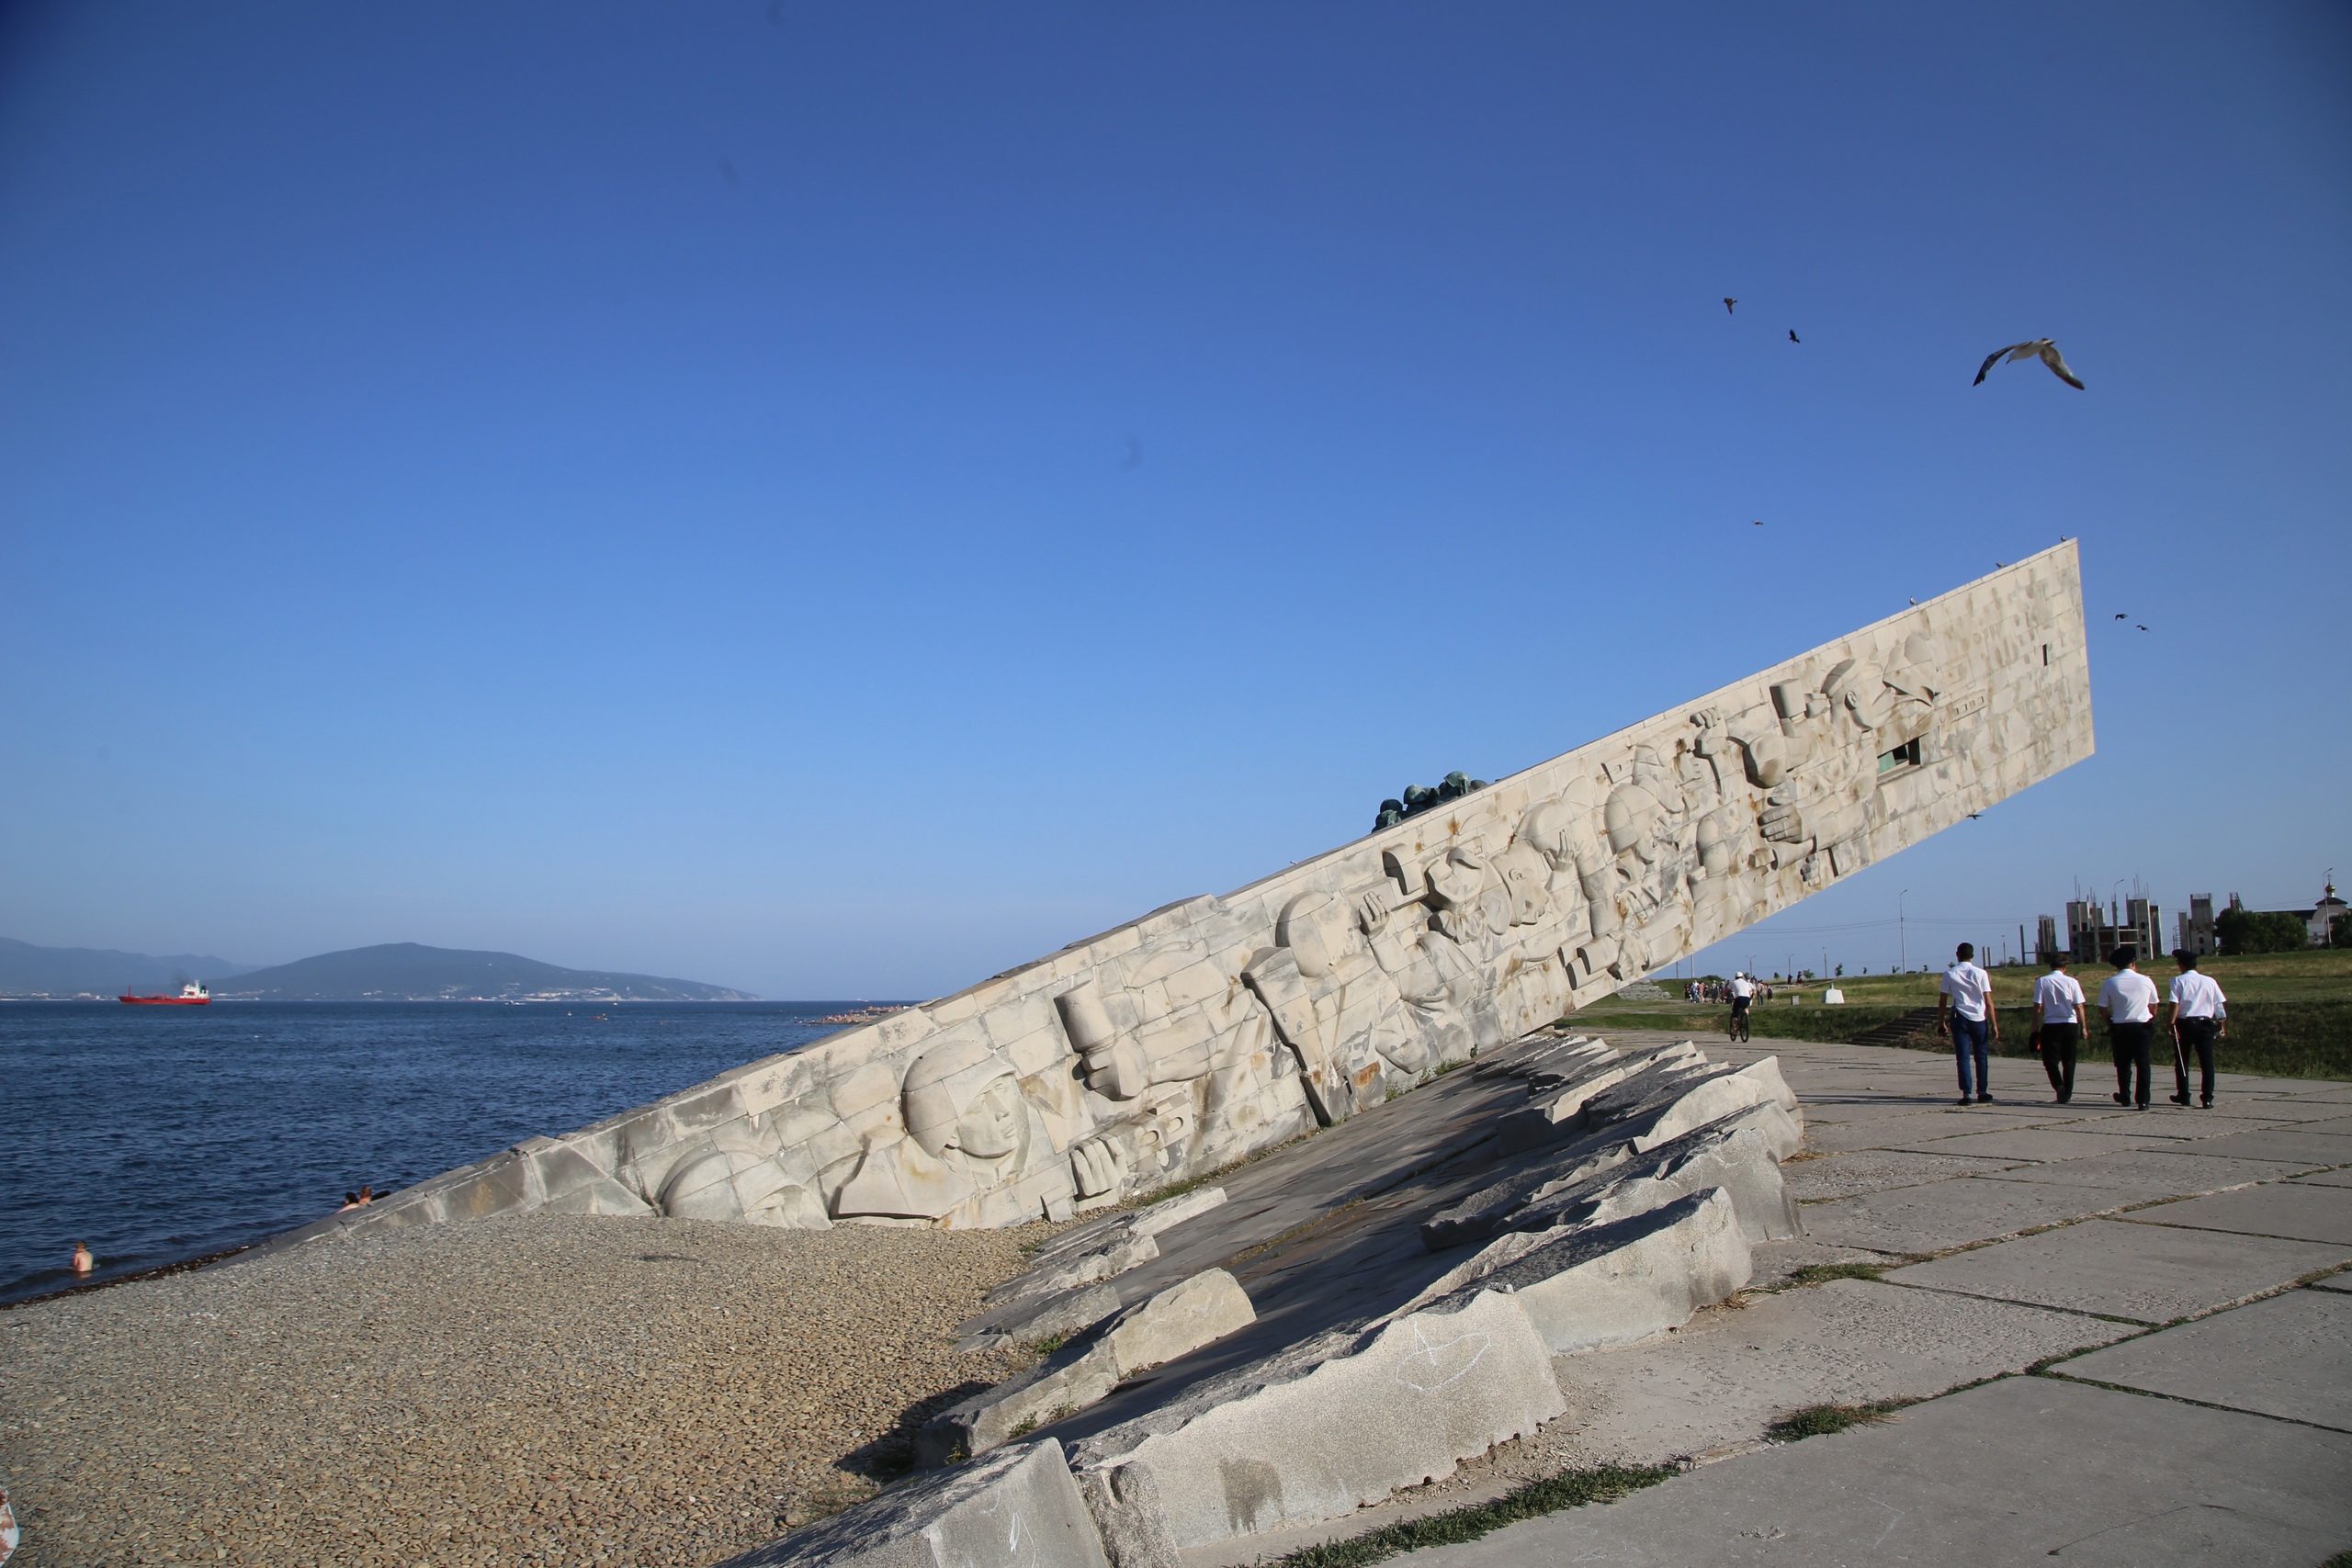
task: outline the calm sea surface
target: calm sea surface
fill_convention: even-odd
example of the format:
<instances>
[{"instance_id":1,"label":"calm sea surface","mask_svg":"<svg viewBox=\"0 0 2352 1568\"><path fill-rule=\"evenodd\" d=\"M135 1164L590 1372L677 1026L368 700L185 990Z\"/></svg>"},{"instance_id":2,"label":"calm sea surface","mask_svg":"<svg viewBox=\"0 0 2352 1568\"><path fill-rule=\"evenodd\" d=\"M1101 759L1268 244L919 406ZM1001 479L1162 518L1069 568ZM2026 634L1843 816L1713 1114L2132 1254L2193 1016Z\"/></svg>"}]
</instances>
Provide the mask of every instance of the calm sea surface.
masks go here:
<instances>
[{"instance_id":1,"label":"calm sea surface","mask_svg":"<svg viewBox=\"0 0 2352 1568\"><path fill-rule=\"evenodd\" d=\"M347 1189L400 1187L488 1156L535 1134L558 1134L832 1032L816 1020L856 1004L842 1002L662 1004L313 1004L217 1002L202 1008L0 1001L0 1301L73 1283L67 1262L75 1241L90 1245L104 1278L242 1246L334 1211Z\"/></svg>"}]
</instances>

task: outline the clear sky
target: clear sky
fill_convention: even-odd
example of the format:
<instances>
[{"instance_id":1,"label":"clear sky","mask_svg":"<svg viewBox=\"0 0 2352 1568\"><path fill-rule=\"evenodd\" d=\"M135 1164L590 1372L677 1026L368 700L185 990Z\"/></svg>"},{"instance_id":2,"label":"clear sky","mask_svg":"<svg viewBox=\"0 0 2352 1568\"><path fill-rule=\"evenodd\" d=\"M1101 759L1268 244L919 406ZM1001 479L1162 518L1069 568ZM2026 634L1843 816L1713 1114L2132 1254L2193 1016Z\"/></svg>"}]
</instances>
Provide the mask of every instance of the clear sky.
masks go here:
<instances>
[{"instance_id":1,"label":"clear sky","mask_svg":"<svg viewBox=\"0 0 2352 1568\"><path fill-rule=\"evenodd\" d=\"M2191 890L2308 905L2331 864L2352 881L2352 666L2344 621L2352 438L2352 11L2338 4L1592 6L407 4L18 5L0 13L0 935L262 962L410 939L817 997L936 995L1184 896L1224 890L1356 836L1406 783L1520 769L2058 540L2083 540L2098 756L1727 945L1716 962L1891 964L1899 893L1917 943L1991 935L2136 874L2169 911ZM2088 391L2022 365L1969 382L1992 347L2054 335Z\"/></svg>"}]
</instances>

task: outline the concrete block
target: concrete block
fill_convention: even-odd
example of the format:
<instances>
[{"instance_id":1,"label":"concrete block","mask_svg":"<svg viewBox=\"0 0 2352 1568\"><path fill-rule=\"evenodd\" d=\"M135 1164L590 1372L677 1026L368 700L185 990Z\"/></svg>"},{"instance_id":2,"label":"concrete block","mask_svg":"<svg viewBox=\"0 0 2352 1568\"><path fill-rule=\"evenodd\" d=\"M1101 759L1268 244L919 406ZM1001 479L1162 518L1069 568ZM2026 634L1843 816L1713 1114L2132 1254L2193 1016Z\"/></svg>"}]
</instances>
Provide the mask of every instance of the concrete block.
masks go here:
<instances>
[{"instance_id":1,"label":"concrete block","mask_svg":"<svg viewBox=\"0 0 2352 1568\"><path fill-rule=\"evenodd\" d=\"M1473 1289L1442 1304L1330 1331L1187 1388L1158 1407L1075 1442L1071 1463L1081 1476L1139 1467L1148 1470L1170 1538L1180 1549L1344 1515L1399 1489L1452 1475L1459 1461L1528 1432L1565 1409L1547 1350L1521 1305L1509 1294Z\"/></svg>"},{"instance_id":2,"label":"concrete block","mask_svg":"<svg viewBox=\"0 0 2352 1568\"><path fill-rule=\"evenodd\" d=\"M1415 1303L1435 1309L1469 1292L1509 1289L1552 1351L1559 1354L1635 1342L1679 1326L1702 1308L1728 1297L1750 1279L1753 1262L1729 1195L1716 1188L1623 1220L1543 1233L1511 1233L1433 1284Z\"/></svg>"},{"instance_id":3,"label":"concrete block","mask_svg":"<svg viewBox=\"0 0 2352 1568\"><path fill-rule=\"evenodd\" d=\"M2030 1229L2112 1212L2146 1200L2143 1193L2125 1188L2027 1183L1969 1176L1930 1184L1883 1190L1840 1201L1806 1205L1807 1234L1815 1240L1900 1255L1939 1251L1973 1242L1994 1240Z\"/></svg>"},{"instance_id":4,"label":"concrete block","mask_svg":"<svg viewBox=\"0 0 2352 1568\"><path fill-rule=\"evenodd\" d=\"M2132 1218L2141 1222L2335 1244L2352 1244L2352 1190L2338 1188L2271 1182L2135 1212Z\"/></svg>"},{"instance_id":5,"label":"concrete block","mask_svg":"<svg viewBox=\"0 0 2352 1568\"><path fill-rule=\"evenodd\" d=\"M1160 1249L1152 1236L1129 1235L1121 1230L1103 1244L1061 1258L1048 1266L1034 1269L996 1289L1007 1296L1022 1296L1061 1291L1109 1279L1158 1257Z\"/></svg>"},{"instance_id":6,"label":"concrete block","mask_svg":"<svg viewBox=\"0 0 2352 1568\"><path fill-rule=\"evenodd\" d=\"M2352 1295L2305 1289L2288 1292L2100 1350L2060 1365L2060 1374L2352 1432Z\"/></svg>"},{"instance_id":7,"label":"concrete block","mask_svg":"<svg viewBox=\"0 0 2352 1568\"><path fill-rule=\"evenodd\" d=\"M1091 1517L1056 1441L1046 1439L1005 1447L969 1463L892 1488L874 1499L728 1561L718 1568L1110 1568Z\"/></svg>"},{"instance_id":8,"label":"concrete block","mask_svg":"<svg viewBox=\"0 0 2352 1568\"><path fill-rule=\"evenodd\" d=\"M2217 1308L2288 1285L2306 1274L2347 1261L2352 1251L2343 1247L2098 1219L1905 1268L1886 1276L1893 1281L2155 1324ZM1807 1216L1818 1230L1817 1209Z\"/></svg>"},{"instance_id":9,"label":"concrete block","mask_svg":"<svg viewBox=\"0 0 2352 1568\"><path fill-rule=\"evenodd\" d=\"M916 1433L918 1462L935 1466L995 1449L1017 1434L1098 1403L1121 1382L1145 1370L1182 1356L1255 1321L1249 1299L1229 1273L1213 1269L1195 1275L1099 1324L1033 1368L939 1414Z\"/></svg>"}]
</instances>

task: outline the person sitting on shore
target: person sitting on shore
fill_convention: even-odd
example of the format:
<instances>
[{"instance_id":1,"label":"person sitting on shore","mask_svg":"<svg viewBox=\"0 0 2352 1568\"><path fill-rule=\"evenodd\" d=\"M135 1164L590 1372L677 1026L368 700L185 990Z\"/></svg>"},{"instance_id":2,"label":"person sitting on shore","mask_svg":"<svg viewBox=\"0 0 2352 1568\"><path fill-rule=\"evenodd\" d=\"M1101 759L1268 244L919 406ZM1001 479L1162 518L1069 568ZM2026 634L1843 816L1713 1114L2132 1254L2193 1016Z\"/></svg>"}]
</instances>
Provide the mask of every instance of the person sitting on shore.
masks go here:
<instances>
[{"instance_id":1,"label":"person sitting on shore","mask_svg":"<svg viewBox=\"0 0 2352 1568\"><path fill-rule=\"evenodd\" d=\"M356 1192L346 1191L344 1201L338 1213L369 1205L375 1199L371 1185L364 1185Z\"/></svg>"},{"instance_id":2,"label":"person sitting on shore","mask_svg":"<svg viewBox=\"0 0 2352 1568\"><path fill-rule=\"evenodd\" d=\"M95 1267L95 1258L85 1243L77 1241L73 1250L71 1267L75 1275L86 1275L92 1272Z\"/></svg>"}]
</instances>

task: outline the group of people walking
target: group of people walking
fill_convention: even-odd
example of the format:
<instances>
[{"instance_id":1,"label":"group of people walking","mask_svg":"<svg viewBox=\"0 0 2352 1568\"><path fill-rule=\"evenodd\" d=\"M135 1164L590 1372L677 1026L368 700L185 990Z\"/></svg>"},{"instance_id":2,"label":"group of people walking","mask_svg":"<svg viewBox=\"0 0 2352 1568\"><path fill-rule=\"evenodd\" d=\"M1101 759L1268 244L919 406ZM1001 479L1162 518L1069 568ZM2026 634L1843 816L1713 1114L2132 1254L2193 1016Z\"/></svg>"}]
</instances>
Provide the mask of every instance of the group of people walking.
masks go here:
<instances>
[{"instance_id":1,"label":"group of people walking","mask_svg":"<svg viewBox=\"0 0 2352 1568\"><path fill-rule=\"evenodd\" d=\"M2177 971L2162 1002L2155 981L2139 970L2137 949L2124 945L2112 954L2116 972L2102 984L2096 1005L2106 1015L2108 1042L2118 1077L2115 1103L2146 1110L2151 1102L2152 1049L2162 1008L2169 1006L2168 1029L2174 1046L2177 1086L2172 1103L2210 1108L2213 1102L2216 1043L2226 1034L2226 999L2217 983L2199 970L2197 957L2182 949L2173 953ZM2000 1037L1997 1011L1991 999L1991 976L1974 963L1973 944L1962 942L1940 983L1937 1029L1953 1041L1961 1104L1990 1103L1989 1064L1992 1043ZM2058 1104L2072 1101L2078 1053L2086 1037L2090 1002L2081 986L2068 972L2068 959L2060 953L2034 987L2034 1042ZM2191 1100L2188 1059L2193 1052L2201 1072L2200 1097Z\"/></svg>"}]
</instances>

